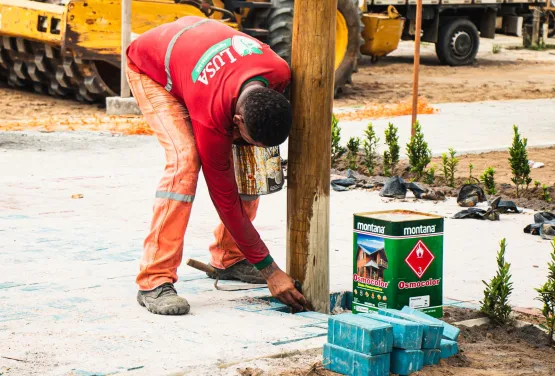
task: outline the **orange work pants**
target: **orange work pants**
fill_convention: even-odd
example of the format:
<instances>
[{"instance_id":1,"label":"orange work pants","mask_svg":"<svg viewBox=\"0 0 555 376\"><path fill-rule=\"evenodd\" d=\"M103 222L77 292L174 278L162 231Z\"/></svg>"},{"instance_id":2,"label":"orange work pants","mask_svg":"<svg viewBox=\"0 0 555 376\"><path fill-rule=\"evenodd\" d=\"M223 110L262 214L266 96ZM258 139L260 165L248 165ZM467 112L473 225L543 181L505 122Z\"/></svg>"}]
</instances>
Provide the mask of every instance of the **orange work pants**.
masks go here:
<instances>
[{"instance_id":1,"label":"orange work pants","mask_svg":"<svg viewBox=\"0 0 555 376\"><path fill-rule=\"evenodd\" d=\"M144 242L144 251L140 265L140 271L136 280L140 290L151 290L166 282L175 283L177 279L177 269L181 263L183 252L183 242L195 195L201 163L196 148L190 117L187 109L160 85L144 75L127 68L127 76L132 92L145 119L154 132L159 142L165 150L166 164L164 174L157 189L150 231ZM245 258L224 225L220 223L214 232L215 240L209 248L211 255L211 265L224 270ZM255 218L259 202L258 196L242 196L242 204L251 221Z\"/></svg>"}]
</instances>

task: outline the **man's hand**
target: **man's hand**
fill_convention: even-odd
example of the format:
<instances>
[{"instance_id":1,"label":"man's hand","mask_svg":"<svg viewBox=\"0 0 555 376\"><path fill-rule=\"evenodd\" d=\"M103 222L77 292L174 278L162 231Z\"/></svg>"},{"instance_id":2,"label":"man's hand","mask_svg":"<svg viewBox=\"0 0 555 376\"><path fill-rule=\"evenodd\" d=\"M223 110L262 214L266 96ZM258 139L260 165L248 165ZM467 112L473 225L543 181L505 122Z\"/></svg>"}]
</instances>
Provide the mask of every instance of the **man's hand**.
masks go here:
<instances>
[{"instance_id":1,"label":"man's hand","mask_svg":"<svg viewBox=\"0 0 555 376\"><path fill-rule=\"evenodd\" d=\"M275 262L271 262L273 263L260 271L266 280L269 289L272 295L278 299L283 303L292 307L297 310L303 311L307 303L303 295L295 288L293 279L279 268Z\"/></svg>"}]
</instances>

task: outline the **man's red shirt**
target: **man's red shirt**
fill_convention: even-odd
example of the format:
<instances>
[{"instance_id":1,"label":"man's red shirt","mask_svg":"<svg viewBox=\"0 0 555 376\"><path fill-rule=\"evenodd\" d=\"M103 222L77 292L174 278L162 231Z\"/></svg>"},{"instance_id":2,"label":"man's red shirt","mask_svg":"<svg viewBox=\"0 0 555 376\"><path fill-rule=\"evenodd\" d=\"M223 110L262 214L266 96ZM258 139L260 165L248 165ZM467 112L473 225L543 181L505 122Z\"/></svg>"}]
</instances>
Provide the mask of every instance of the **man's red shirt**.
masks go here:
<instances>
[{"instance_id":1,"label":"man's red shirt","mask_svg":"<svg viewBox=\"0 0 555 376\"><path fill-rule=\"evenodd\" d=\"M186 30L176 41L172 51L169 65L172 84L170 93L186 106L190 114L197 148L210 195L222 221L249 262L261 268L272 262L268 250L243 210L230 158L233 134L235 106L243 85L251 80L259 80L272 89L283 93L290 81L289 65L266 45L247 35L216 21L212 20ZM191 16L155 28L143 34L131 43L126 53L133 69L149 77L165 87L168 83L165 65L166 52L173 37L183 29L205 19Z\"/></svg>"}]
</instances>

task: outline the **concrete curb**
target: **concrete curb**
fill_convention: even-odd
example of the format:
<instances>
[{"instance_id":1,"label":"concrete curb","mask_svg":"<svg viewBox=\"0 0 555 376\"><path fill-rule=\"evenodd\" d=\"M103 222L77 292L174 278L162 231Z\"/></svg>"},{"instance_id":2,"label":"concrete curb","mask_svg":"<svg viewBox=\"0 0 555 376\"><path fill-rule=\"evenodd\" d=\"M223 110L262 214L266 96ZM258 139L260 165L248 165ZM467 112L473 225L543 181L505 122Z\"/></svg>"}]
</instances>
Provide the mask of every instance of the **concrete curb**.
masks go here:
<instances>
[{"instance_id":1,"label":"concrete curb","mask_svg":"<svg viewBox=\"0 0 555 376\"><path fill-rule=\"evenodd\" d=\"M106 97L106 113L109 115L140 115L142 114L137 104L136 100L132 97L128 98L114 97Z\"/></svg>"}]
</instances>

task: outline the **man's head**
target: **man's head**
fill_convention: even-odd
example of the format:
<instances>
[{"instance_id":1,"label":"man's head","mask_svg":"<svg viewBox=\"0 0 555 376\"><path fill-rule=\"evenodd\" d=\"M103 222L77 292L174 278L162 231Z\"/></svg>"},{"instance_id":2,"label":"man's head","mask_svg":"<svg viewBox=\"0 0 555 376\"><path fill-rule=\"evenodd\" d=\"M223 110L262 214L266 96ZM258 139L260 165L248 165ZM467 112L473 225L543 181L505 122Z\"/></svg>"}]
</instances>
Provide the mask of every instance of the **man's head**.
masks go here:
<instances>
[{"instance_id":1,"label":"man's head","mask_svg":"<svg viewBox=\"0 0 555 376\"><path fill-rule=\"evenodd\" d=\"M245 141L258 146L276 146L284 142L289 135L292 122L292 109L290 104L284 96L278 92L261 86L254 86L244 90L239 99L233 121L237 125L242 136Z\"/></svg>"}]
</instances>

